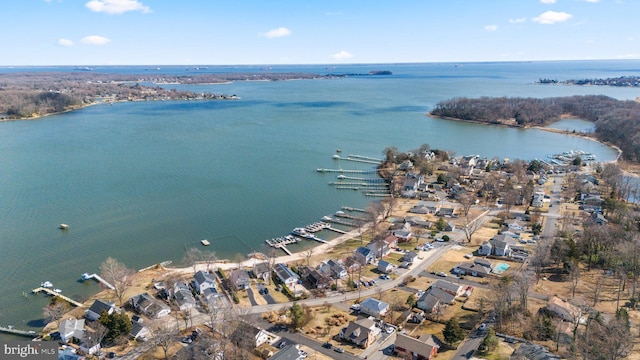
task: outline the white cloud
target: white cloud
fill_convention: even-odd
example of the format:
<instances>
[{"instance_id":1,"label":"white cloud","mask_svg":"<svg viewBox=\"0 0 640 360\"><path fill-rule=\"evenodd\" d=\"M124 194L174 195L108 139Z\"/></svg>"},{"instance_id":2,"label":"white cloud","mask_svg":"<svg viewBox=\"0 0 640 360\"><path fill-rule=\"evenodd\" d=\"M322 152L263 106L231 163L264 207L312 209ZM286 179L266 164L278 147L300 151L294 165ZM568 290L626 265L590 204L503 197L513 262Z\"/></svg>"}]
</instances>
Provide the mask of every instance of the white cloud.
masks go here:
<instances>
[{"instance_id":1,"label":"white cloud","mask_svg":"<svg viewBox=\"0 0 640 360\"><path fill-rule=\"evenodd\" d=\"M345 60L353 57L353 55L346 51L345 50L341 50L341 51L335 54L331 55L331 57L337 60Z\"/></svg>"},{"instance_id":2,"label":"white cloud","mask_svg":"<svg viewBox=\"0 0 640 360\"><path fill-rule=\"evenodd\" d=\"M110 42L110 39L107 38L102 36L94 35L90 35L92 36L87 36L82 39L81 43L88 45L102 45L106 44Z\"/></svg>"},{"instance_id":3,"label":"white cloud","mask_svg":"<svg viewBox=\"0 0 640 360\"><path fill-rule=\"evenodd\" d=\"M272 29L265 33L259 33L259 36L262 36L268 38L277 38L287 36L291 34L290 30L284 27L281 27L276 29Z\"/></svg>"},{"instance_id":4,"label":"white cloud","mask_svg":"<svg viewBox=\"0 0 640 360\"><path fill-rule=\"evenodd\" d=\"M524 18L510 19L509 18L509 22L512 23L522 23L526 22L526 17L522 17Z\"/></svg>"},{"instance_id":5,"label":"white cloud","mask_svg":"<svg viewBox=\"0 0 640 360\"><path fill-rule=\"evenodd\" d=\"M599 0L583 0L583 1L591 3L597 3L601 1Z\"/></svg>"},{"instance_id":6,"label":"white cloud","mask_svg":"<svg viewBox=\"0 0 640 360\"><path fill-rule=\"evenodd\" d=\"M92 11L97 12L103 12L109 14L121 14L130 11L141 11L145 13L151 12L151 9L140 2L136 0L91 0L84 5Z\"/></svg>"},{"instance_id":7,"label":"white cloud","mask_svg":"<svg viewBox=\"0 0 640 360\"><path fill-rule=\"evenodd\" d=\"M542 24L553 24L566 21L573 17L572 15L565 12L547 11L532 19L535 22Z\"/></svg>"},{"instance_id":8,"label":"white cloud","mask_svg":"<svg viewBox=\"0 0 640 360\"><path fill-rule=\"evenodd\" d=\"M71 40L63 38L60 38L57 42L58 45L66 47L69 47L74 45L74 42Z\"/></svg>"},{"instance_id":9,"label":"white cloud","mask_svg":"<svg viewBox=\"0 0 640 360\"><path fill-rule=\"evenodd\" d=\"M558 1L556 0L540 0L541 3L546 4L554 4Z\"/></svg>"},{"instance_id":10,"label":"white cloud","mask_svg":"<svg viewBox=\"0 0 640 360\"><path fill-rule=\"evenodd\" d=\"M488 26L484 26L484 30L487 31L492 32L497 30L498 28L498 26L496 25L486 25Z\"/></svg>"}]
</instances>

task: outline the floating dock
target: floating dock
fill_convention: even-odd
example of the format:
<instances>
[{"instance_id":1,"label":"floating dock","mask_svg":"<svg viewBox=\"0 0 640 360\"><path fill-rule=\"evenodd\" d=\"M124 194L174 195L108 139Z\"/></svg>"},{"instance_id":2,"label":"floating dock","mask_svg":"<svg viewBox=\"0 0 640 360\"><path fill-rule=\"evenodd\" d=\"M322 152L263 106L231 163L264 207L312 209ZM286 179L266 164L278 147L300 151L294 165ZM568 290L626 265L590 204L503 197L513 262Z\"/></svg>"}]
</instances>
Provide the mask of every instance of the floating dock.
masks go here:
<instances>
[{"instance_id":1,"label":"floating dock","mask_svg":"<svg viewBox=\"0 0 640 360\"><path fill-rule=\"evenodd\" d=\"M67 230L69 229L69 225L67 224L61 223L63 224L60 224L58 228L61 230Z\"/></svg>"},{"instance_id":2,"label":"floating dock","mask_svg":"<svg viewBox=\"0 0 640 360\"><path fill-rule=\"evenodd\" d=\"M78 302L51 289L42 287L39 287L31 291L34 293L44 292L50 295L58 297L64 300L77 307L81 307L85 306L82 303Z\"/></svg>"},{"instance_id":3,"label":"floating dock","mask_svg":"<svg viewBox=\"0 0 640 360\"><path fill-rule=\"evenodd\" d=\"M300 240L299 239L289 235L283 237L265 240L268 245L275 248L279 248L283 250L288 255L292 255L291 251L286 247L286 245L296 243Z\"/></svg>"},{"instance_id":4,"label":"floating dock","mask_svg":"<svg viewBox=\"0 0 640 360\"><path fill-rule=\"evenodd\" d=\"M115 290L115 287L109 283L101 277L95 273L93 274L84 273L83 275L82 273L82 279L84 280L88 280L93 279L101 283L107 287L112 290Z\"/></svg>"},{"instance_id":5,"label":"floating dock","mask_svg":"<svg viewBox=\"0 0 640 360\"><path fill-rule=\"evenodd\" d=\"M200 241L202 245L207 246L211 245L210 244L210 242L208 240L204 239Z\"/></svg>"}]
</instances>

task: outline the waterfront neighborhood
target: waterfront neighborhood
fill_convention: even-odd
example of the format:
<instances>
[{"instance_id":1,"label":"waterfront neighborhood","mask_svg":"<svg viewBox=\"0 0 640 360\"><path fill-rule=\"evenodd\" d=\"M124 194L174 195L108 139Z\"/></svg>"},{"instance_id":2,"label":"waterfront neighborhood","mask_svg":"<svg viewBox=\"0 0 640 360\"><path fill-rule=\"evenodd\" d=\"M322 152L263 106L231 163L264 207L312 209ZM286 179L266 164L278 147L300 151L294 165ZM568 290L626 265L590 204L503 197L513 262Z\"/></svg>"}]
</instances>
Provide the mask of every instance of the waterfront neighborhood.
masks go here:
<instances>
[{"instance_id":1,"label":"waterfront neighborhood","mask_svg":"<svg viewBox=\"0 0 640 360\"><path fill-rule=\"evenodd\" d=\"M165 262L134 272L114 259L108 259L101 265L101 274L82 274L83 281L100 281L105 289L87 302L78 303L51 289L53 284L43 283L39 289L47 290L53 299L45 311L49 322L38 338L59 341L64 358L119 358L234 359L238 358L289 359L319 358L332 359L450 359L462 357L563 358L575 351L601 351L604 359L608 350L629 357L638 345L629 331L638 327L640 318L636 309L637 239L622 240L612 225L634 220L628 199L638 194L638 188L619 182L620 172L615 163L601 164L582 152L562 155L564 161L488 159L477 156L457 156L425 146L405 154L392 147L384 150L385 159L374 159L378 178L382 180L378 199L363 210L346 206L306 228L296 228L282 238L267 241L273 250L269 254L255 253L242 262L222 261L210 255L207 244L185 250L185 268L173 268ZM353 186L353 179L337 170L325 169L318 174L334 173L337 192L342 181ZM317 246L294 254L286 248L289 242L315 242ZM331 230L332 224L343 228L337 238L327 241L313 234ZM618 242L599 243L609 232L618 236ZM605 349L600 342L611 341L608 336L617 336L616 343ZM582 337L590 335L600 340L591 343Z\"/></svg>"}]
</instances>

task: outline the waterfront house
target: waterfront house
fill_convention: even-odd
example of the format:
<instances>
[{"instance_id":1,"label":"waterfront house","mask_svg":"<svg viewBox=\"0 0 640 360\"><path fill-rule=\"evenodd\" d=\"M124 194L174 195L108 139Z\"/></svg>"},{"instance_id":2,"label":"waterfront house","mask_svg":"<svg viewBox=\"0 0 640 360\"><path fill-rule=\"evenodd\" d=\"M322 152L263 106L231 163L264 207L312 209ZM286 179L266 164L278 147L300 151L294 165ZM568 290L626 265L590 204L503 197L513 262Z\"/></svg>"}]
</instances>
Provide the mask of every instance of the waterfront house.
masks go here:
<instances>
[{"instance_id":1,"label":"waterfront house","mask_svg":"<svg viewBox=\"0 0 640 360\"><path fill-rule=\"evenodd\" d=\"M165 304L155 300L154 298L147 293L143 293L134 296L129 299L129 303L134 310L135 311L140 314L143 314L151 318L160 318L167 315L171 312L171 309Z\"/></svg>"},{"instance_id":2,"label":"waterfront house","mask_svg":"<svg viewBox=\"0 0 640 360\"><path fill-rule=\"evenodd\" d=\"M215 276L207 272L201 270L196 272L194 276L193 284L195 289L198 294L202 294L205 289L210 288L216 288L216 283Z\"/></svg>"},{"instance_id":3,"label":"waterfront house","mask_svg":"<svg viewBox=\"0 0 640 360\"><path fill-rule=\"evenodd\" d=\"M350 322L348 326L342 329L339 334L340 338L350 342L362 348L366 348L377 340L380 334L381 329L376 326L373 320L366 318L362 318L358 320Z\"/></svg>"},{"instance_id":4,"label":"waterfront house","mask_svg":"<svg viewBox=\"0 0 640 360\"><path fill-rule=\"evenodd\" d=\"M397 334L394 346L394 352L402 358L407 358L411 357L418 360L433 360L437 353L439 346L436 344L431 335L424 334L417 338L412 337L406 334Z\"/></svg>"},{"instance_id":5,"label":"waterfront house","mask_svg":"<svg viewBox=\"0 0 640 360\"><path fill-rule=\"evenodd\" d=\"M91 321L97 321L100 316L103 310L107 312L110 315L116 310L115 303L111 302L105 302L101 300L95 300L91 307L87 310L85 314L85 318Z\"/></svg>"},{"instance_id":6,"label":"waterfront house","mask_svg":"<svg viewBox=\"0 0 640 360\"><path fill-rule=\"evenodd\" d=\"M297 274L296 274L283 263L278 263L274 265L273 270L278 279L284 284L288 287L293 290L293 288L300 280Z\"/></svg>"},{"instance_id":7,"label":"waterfront house","mask_svg":"<svg viewBox=\"0 0 640 360\"><path fill-rule=\"evenodd\" d=\"M255 263L251 271L254 277L258 279L261 279L265 281L268 281L270 276L270 268L268 262L262 262L260 263Z\"/></svg>"},{"instance_id":8,"label":"waterfront house","mask_svg":"<svg viewBox=\"0 0 640 360\"><path fill-rule=\"evenodd\" d=\"M392 273L395 267L394 265L384 260L381 260L378 262L377 269L378 270L386 274Z\"/></svg>"},{"instance_id":9,"label":"waterfront house","mask_svg":"<svg viewBox=\"0 0 640 360\"><path fill-rule=\"evenodd\" d=\"M385 302L372 298L368 298L361 303L360 304L360 313L376 317L376 318L380 318L385 316L389 310L389 305Z\"/></svg>"},{"instance_id":10,"label":"waterfront house","mask_svg":"<svg viewBox=\"0 0 640 360\"><path fill-rule=\"evenodd\" d=\"M210 307L216 304L219 296L219 294L216 288L209 288L204 290L202 296L207 303Z\"/></svg>"},{"instance_id":11,"label":"waterfront house","mask_svg":"<svg viewBox=\"0 0 640 360\"><path fill-rule=\"evenodd\" d=\"M246 289L250 287L250 279L249 275L247 271L242 269L235 269L230 272L229 279L231 284L235 290L242 290Z\"/></svg>"},{"instance_id":12,"label":"waterfront house","mask_svg":"<svg viewBox=\"0 0 640 360\"><path fill-rule=\"evenodd\" d=\"M60 335L60 337L64 342L68 342L74 339L80 340L84 338L85 328L85 319L79 319L71 318L73 319L68 319L61 322L60 323L58 331Z\"/></svg>"},{"instance_id":13,"label":"waterfront house","mask_svg":"<svg viewBox=\"0 0 640 360\"><path fill-rule=\"evenodd\" d=\"M355 253L355 257L358 262L363 265L369 264L373 262L375 258L375 254L369 249L365 247L359 246L361 247L358 247Z\"/></svg>"}]
</instances>

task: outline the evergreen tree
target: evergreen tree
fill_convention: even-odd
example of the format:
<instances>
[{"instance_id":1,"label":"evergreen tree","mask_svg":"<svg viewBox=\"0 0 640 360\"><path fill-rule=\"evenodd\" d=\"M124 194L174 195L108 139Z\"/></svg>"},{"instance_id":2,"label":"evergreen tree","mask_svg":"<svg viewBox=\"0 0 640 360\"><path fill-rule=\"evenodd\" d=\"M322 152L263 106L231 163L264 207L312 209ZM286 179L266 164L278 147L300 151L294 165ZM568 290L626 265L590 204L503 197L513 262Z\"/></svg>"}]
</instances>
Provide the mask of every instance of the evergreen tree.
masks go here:
<instances>
[{"instance_id":1,"label":"evergreen tree","mask_svg":"<svg viewBox=\"0 0 640 360\"><path fill-rule=\"evenodd\" d=\"M445 341L450 344L453 344L464 339L465 335L463 330L460 327L459 322L457 318L451 318L446 324L445 328L443 331L443 336Z\"/></svg>"}]
</instances>

